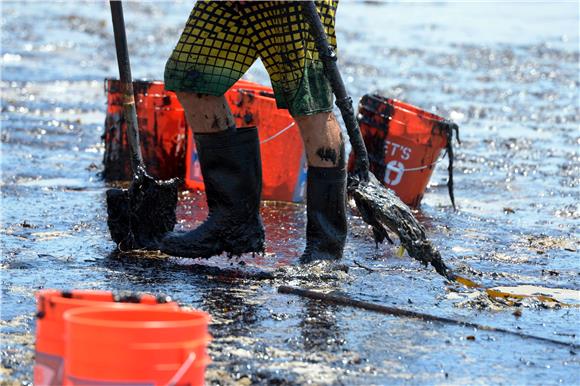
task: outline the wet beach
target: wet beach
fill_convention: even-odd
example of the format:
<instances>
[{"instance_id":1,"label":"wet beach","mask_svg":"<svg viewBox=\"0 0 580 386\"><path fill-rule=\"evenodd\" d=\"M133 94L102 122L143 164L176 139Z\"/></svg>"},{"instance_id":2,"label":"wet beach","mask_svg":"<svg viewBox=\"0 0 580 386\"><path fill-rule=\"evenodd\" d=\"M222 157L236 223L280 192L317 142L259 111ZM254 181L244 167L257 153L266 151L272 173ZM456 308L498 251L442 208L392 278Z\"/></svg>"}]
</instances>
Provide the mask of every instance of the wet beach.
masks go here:
<instances>
[{"instance_id":1,"label":"wet beach","mask_svg":"<svg viewBox=\"0 0 580 386\"><path fill-rule=\"evenodd\" d=\"M580 359L575 350L493 332L387 316L276 293L279 285L293 285L346 294L356 299L538 335L579 344L580 268L579 264L580 140L578 3L572 2L507 2L367 3L342 1L336 17L340 65L348 90L356 100L369 91L397 98L456 121L460 128L462 144L455 149L455 212L447 195L446 158L437 167L417 215L445 260L461 274L488 286L520 287L531 286L565 290L565 307L530 299L512 304L491 299L481 291L452 284L407 256L397 256L398 245L375 246L371 233L359 217L350 216L350 230L344 262L349 272L329 271L325 265L306 270L295 267L304 245L305 209L304 205L264 202L262 211L267 231L267 255L237 258L215 257L206 262L153 255L133 256L116 253L106 226L105 190L109 187L100 176L104 146L102 140L106 103L102 79L118 75L108 5L100 2L28 3L2 2L1 157L1 300L0 381L4 384L31 384L34 359L34 291L44 288L80 288L140 291L167 294L184 305L205 310L212 315L210 355L213 361L207 372L207 384L576 384L580 373ZM164 64L192 7L190 2L130 2L124 7L134 78L162 79ZM192 229L204 219L206 207L201 193L182 191L178 211L180 229ZM199 269L198 264L242 271L248 277L233 277ZM261 65L255 65L245 78L269 85L268 77ZM276 272L273 278L261 278L260 272Z\"/></svg>"}]
</instances>

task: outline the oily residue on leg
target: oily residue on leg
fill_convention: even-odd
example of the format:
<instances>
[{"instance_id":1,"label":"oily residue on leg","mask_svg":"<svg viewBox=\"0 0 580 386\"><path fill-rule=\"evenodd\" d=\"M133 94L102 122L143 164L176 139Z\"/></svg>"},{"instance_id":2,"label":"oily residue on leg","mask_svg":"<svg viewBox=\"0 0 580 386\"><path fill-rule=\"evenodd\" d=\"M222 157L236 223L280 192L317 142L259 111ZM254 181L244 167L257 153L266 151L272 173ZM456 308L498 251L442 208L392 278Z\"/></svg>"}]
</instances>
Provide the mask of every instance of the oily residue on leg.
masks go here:
<instances>
[{"instance_id":1,"label":"oily residue on leg","mask_svg":"<svg viewBox=\"0 0 580 386\"><path fill-rule=\"evenodd\" d=\"M316 154L322 161L329 162L336 166L337 164L338 156L336 150L331 148L325 147L321 147L317 149Z\"/></svg>"},{"instance_id":2,"label":"oily residue on leg","mask_svg":"<svg viewBox=\"0 0 580 386\"><path fill-rule=\"evenodd\" d=\"M213 121L210 128L218 130L221 128L219 118L216 114L214 114Z\"/></svg>"}]
</instances>

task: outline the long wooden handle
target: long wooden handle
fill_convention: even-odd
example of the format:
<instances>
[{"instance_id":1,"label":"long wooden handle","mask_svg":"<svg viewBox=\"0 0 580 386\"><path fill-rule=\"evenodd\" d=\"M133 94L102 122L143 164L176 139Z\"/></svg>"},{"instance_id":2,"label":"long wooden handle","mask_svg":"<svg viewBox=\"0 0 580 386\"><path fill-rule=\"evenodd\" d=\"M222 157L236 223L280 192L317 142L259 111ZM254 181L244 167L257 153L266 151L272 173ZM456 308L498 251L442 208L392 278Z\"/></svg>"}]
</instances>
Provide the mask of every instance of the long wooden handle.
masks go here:
<instances>
[{"instance_id":1,"label":"long wooden handle","mask_svg":"<svg viewBox=\"0 0 580 386\"><path fill-rule=\"evenodd\" d=\"M471 327L476 329L514 335L526 339L531 339L544 342L566 347L570 349L579 349L580 345L534 335L530 335L522 332L509 330L501 328L483 325L476 323L432 315L379 304L356 300L349 297L290 286L279 286L278 292L284 294L290 294L312 299L318 300L324 303L358 308L378 313L400 317L412 318L430 322L436 322L467 327Z\"/></svg>"},{"instance_id":2,"label":"long wooden handle","mask_svg":"<svg viewBox=\"0 0 580 386\"><path fill-rule=\"evenodd\" d=\"M131 164L134 175L137 175L145 171L145 168L141 151L136 110L134 96L132 79L130 62L126 36L122 2L120 1L111 0L110 3L118 65L121 84L123 91L123 112L125 120L127 124L127 136L129 145L131 160Z\"/></svg>"},{"instance_id":3,"label":"long wooden handle","mask_svg":"<svg viewBox=\"0 0 580 386\"><path fill-rule=\"evenodd\" d=\"M331 87L336 98L336 104L340 111L348 133L350 142L355 155L355 167L354 174L362 180L368 180L369 162L368 155L354 111L352 98L348 94L345 87L336 62L337 58L333 49L329 44L324 28L317 11L314 1L307 1L302 3L302 11L308 21L314 40L325 70L325 74L329 80Z\"/></svg>"}]
</instances>

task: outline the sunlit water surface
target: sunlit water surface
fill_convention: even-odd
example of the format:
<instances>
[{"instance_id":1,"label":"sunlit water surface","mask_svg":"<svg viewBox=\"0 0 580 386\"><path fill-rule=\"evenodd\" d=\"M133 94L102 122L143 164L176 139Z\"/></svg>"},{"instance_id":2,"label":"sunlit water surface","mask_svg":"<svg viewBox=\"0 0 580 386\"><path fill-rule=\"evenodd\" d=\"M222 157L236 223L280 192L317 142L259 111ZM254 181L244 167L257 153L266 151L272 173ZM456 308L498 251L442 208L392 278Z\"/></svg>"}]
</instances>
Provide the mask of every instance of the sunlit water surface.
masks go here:
<instances>
[{"instance_id":1,"label":"sunlit water surface","mask_svg":"<svg viewBox=\"0 0 580 386\"><path fill-rule=\"evenodd\" d=\"M212 361L206 381L226 384L250 380L255 383L436 384L572 384L578 382L579 360L573 350L507 335L374 314L360 310L327 305L277 293L277 285L286 284L341 291L357 299L491 325L570 342L579 342L578 308L549 308L532 300L512 307L493 302L479 292L452 285L408 257L396 257L397 246L374 246L369 231L358 218L353 218L344 263L351 268L348 274L332 274L323 281L291 269L275 281L216 277L197 273L199 261L118 256L107 232L104 193L108 186L100 179L105 102L103 79L117 74L109 10L104 2L26 3L2 2L2 231L1 377L8 382L31 383L34 352L34 291L43 288L91 288L168 293L180 302L212 313ZM578 247L580 164L578 49L578 6L575 2L513 3L384 3L379 5L342 2L337 19L341 71L355 100L370 91L398 98L454 120L460 125L462 145L456 148L456 195L459 209L453 212L446 191L446 160L436 169L418 215L450 266L488 286L534 286L580 290ZM134 78L161 79L165 63L192 5L188 2L128 2L125 11ZM265 257L228 260L224 257L212 258L207 264L249 272L268 271L294 264L304 245L305 210L301 205L265 204L263 210L268 236L268 253ZM179 206L180 228L192 228L203 219L205 211L202 194L184 192ZM268 78L261 65L255 65L246 78L268 84Z\"/></svg>"}]
</instances>

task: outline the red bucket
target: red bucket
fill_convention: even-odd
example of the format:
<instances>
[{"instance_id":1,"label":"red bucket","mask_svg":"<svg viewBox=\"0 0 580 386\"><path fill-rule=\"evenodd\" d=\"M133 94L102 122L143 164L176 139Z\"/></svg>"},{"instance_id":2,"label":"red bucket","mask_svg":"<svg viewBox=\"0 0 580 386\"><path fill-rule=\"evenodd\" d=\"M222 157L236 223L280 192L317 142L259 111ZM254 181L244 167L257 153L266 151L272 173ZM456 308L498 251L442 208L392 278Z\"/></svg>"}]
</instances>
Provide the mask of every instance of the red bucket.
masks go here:
<instances>
[{"instance_id":1,"label":"red bucket","mask_svg":"<svg viewBox=\"0 0 580 386\"><path fill-rule=\"evenodd\" d=\"M262 198L266 200L296 202L302 201L304 196L306 173L306 160L299 130L297 125L287 110L277 109L272 89L246 80L240 80L226 93L226 97L238 127L257 126L261 147L263 181ZM204 190L204 186L194 141L191 135L188 134L186 164L186 174L185 183L188 188Z\"/></svg>"},{"instance_id":2,"label":"red bucket","mask_svg":"<svg viewBox=\"0 0 580 386\"><path fill-rule=\"evenodd\" d=\"M165 90L163 82L153 81L136 81L133 83L138 120L142 154L149 173L158 179L167 179L175 177L182 177L184 172L186 122L184 112L175 94ZM105 132L104 177L108 180L129 180L132 175L129 158L129 148L126 135L126 125L122 111L122 92L119 80L111 79L105 79L105 89L107 96L107 111L105 123Z\"/></svg>"},{"instance_id":3,"label":"red bucket","mask_svg":"<svg viewBox=\"0 0 580 386\"><path fill-rule=\"evenodd\" d=\"M303 201L306 175L306 160L298 127L287 110L277 110L272 88L245 80L239 80L225 95L234 115L238 127L257 125L259 132L263 165L263 186L262 197L267 200L298 202ZM134 81L134 88L142 152L149 173L160 179L185 176L185 184L187 188L204 190L204 187L193 139L186 121L184 111L174 93L165 90L163 82L155 81ZM129 159L129 150L126 134L126 127L122 112L122 94L119 80L107 79L105 83L108 103L105 128L104 178L110 181L131 179L132 174Z\"/></svg>"},{"instance_id":4,"label":"red bucket","mask_svg":"<svg viewBox=\"0 0 580 386\"><path fill-rule=\"evenodd\" d=\"M209 315L203 311L148 307L141 305L118 305L107 307L90 307L68 311L64 314L66 343L66 384L74 385L204 385L205 369L210 362L206 347L212 338L208 332Z\"/></svg>"},{"instance_id":5,"label":"red bucket","mask_svg":"<svg viewBox=\"0 0 580 386\"><path fill-rule=\"evenodd\" d=\"M78 308L94 306L110 306L123 303L137 303L163 309L178 309L178 304L161 297L145 294L140 295L136 294L116 295L109 291L85 290L63 291L51 289L36 292L37 306L36 339L36 361L34 369L34 385L60 385L66 380L65 367L65 332L63 315L66 311Z\"/></svg>"},{"instance_id":6,"label":"red bucket","mask_svg":"<svg viewBox=\"0 0 580 386\"><path fill-rule=\"evenodd\" d=\"M453 153L451 143L453 130L457 133L457 125L441 117L400 101L375 95L365 95L361 100L359 106L359 121L361 130L369 155L370 169L377 178L396 193L403 202L413 207L418 207L440 155L442 149L446 149L449 157L449 194L454 205L453 191L452 166ZM354 167L353 153L349 160L349 171Z\"/></svg>"}]
</instances>

